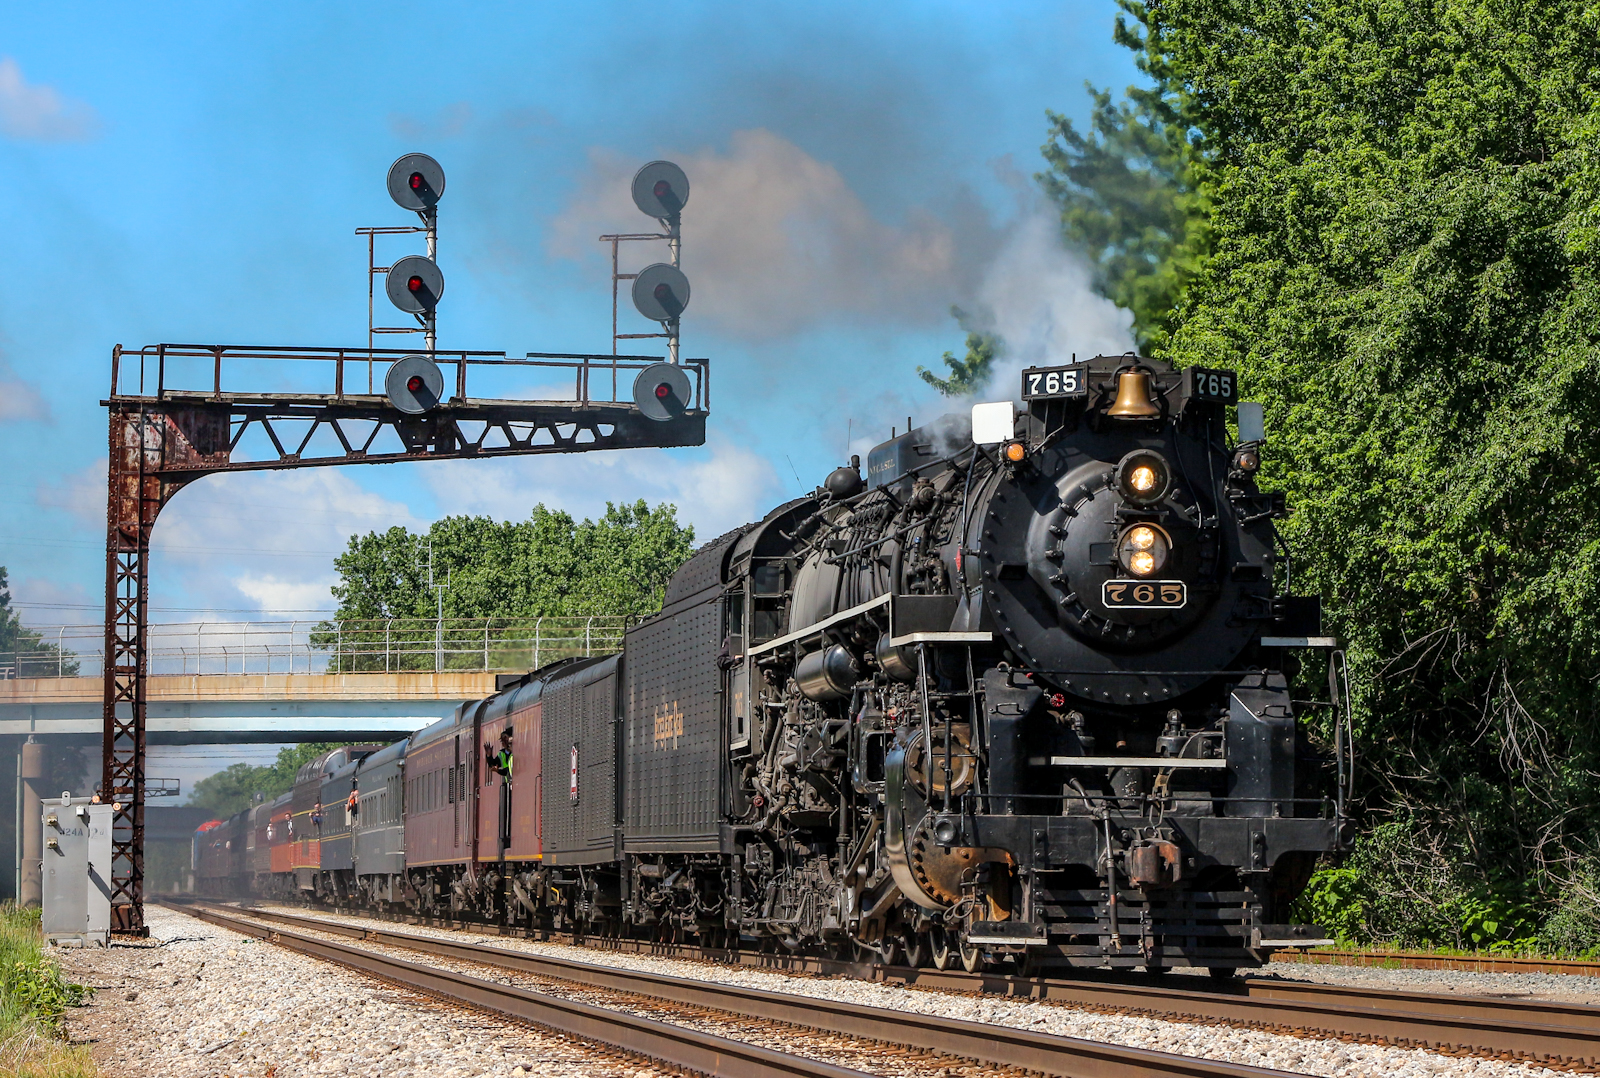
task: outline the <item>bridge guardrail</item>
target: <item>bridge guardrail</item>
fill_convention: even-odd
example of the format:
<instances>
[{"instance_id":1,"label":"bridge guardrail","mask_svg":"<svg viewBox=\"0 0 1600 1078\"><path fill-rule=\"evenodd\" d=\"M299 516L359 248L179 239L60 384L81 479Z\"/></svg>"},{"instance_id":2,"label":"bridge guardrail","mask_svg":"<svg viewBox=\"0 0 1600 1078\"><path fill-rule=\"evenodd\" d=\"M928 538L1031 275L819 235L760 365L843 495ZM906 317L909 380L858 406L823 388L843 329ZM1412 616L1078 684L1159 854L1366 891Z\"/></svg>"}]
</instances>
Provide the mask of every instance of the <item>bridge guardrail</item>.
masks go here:
<instances>
[{"instance_id":1,"label":"bridge guardrail","mask_svg":"<svg viewBox=\"0 0 1600 1078\"><path fill-rule=\"evenodd\" d=\"M148 657L150 675L303 674L467 670L509 672L533 669L561 658L610 654L621 649L623 634L635 618L623 614L573 617L503 618L416 618L166 623L149 626ZM44 647L30 651L0 652L0 679L100 676L103 670L103 626L97 625L34 627Z\"/></svg>"}]
</instances>

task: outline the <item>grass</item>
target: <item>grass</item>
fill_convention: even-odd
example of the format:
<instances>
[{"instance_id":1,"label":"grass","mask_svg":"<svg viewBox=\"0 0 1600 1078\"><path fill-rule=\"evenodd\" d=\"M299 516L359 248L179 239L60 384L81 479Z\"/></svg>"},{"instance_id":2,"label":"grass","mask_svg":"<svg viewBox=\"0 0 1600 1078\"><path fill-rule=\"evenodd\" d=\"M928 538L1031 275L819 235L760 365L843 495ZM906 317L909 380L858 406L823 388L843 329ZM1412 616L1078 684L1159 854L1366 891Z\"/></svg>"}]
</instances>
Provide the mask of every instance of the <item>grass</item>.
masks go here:
<instances>
[{"instance_id":1,"label":"grass","mask_svg":"<svg viewBox=\"0 0 1600 1078\"><path fill-rule=\"evenodd\" d=\"M62 1022L66 1009L84 1003L90 990L66 980L55 961L45 953L38 911L0 905L0 1078L96 1078L98 1072L85 1048L70 1046L61 1035Z\"/></svg>"}]
</instances>

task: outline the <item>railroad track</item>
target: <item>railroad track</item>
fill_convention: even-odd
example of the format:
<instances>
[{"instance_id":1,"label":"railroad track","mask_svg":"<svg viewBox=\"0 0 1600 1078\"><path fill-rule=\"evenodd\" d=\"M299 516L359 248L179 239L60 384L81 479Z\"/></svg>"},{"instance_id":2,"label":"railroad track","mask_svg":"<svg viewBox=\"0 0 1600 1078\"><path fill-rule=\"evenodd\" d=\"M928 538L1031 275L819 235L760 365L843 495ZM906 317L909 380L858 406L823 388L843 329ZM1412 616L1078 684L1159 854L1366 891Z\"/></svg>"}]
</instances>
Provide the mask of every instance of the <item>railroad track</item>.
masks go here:
<instances>
[{"instance_id":1,"label":"railroad track","mask_svg":"<svg viewBox=\"0 0 1600 1078\"><path fill-rule=\"evenodd\" d=\"M1358 988L1268 979L1245 979L1238 993L1211 992L1090 977L1064 980L900 968L886 971L886 977L917 988L1057 1001L1108 1011L1239 1025L1273 1032L1327 1036L1591 1068L1600 1063L1600 1008L1578 1004ZM249 910L248 915L270 923L297 926L588 985L651 995L696 1006L783 1021L800 998L636 972L512 950L262 910ZM784 965L822 975L864 971L870 968L817 960L794 960ZM856 1028L841 1014L836 1032L877 1040L905 1041L886 1034L895 1028L869 1024ZM931 1042L921 1046L988 1062L1056 1073L1035 1063L992 1058ZM806 997L802 1008L860 1011ZM631 940L605 940L608 945L636 941L638 951L659 953L665 946ZM902 1012L888 1012L897 1026L907 1021ZM759 961L772 956L729 953ZM776 1009L759 1002L777 999Z\"/></svg>"},{"instance_id":2,"label":"railroad track","mask_svg":"<svg viewBox=\"0 0 1600 1078\"><path fill-rule=\"evenodd\" d=\"M1451 971L1504 973L1544 973L1579 976L1600 977L1600 959L1566 959L1528 958L1478 954L1456 955L1409 952L1310 950L1294 956L1281 953L1272 960L1277 963L1351 966Z\"/></svg>"},{"instance_id":3,"label":"railroad track","mask_svg":"<svg viewBox=\"0 0 1600 1078\"><path fill-rule=\"evenodd\" d=\"M671 1066L722 1078L867 1078L866 1073L597 1006L448 971L274 926L285 925L596 988L663 1000L688 1008L782 1023L853 1039L905 1047L1058 1078L1292 1078L1291 1073L984 1024L570 961L499 948L329 922L268 911L225 909L209 903L174 903L170 906L210 923L423 992L600 1043Z\"/></svg>"}]
</instances>

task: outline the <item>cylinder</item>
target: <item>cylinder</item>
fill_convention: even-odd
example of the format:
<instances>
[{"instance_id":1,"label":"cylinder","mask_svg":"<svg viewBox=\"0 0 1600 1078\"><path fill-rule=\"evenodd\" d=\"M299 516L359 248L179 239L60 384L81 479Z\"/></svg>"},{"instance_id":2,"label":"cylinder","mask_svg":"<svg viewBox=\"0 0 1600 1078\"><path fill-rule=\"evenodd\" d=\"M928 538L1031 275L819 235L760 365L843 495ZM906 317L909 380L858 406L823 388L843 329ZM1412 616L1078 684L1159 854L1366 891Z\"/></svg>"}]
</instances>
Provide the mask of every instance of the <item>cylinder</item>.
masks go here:
<instances>
[{"instance_id":1,"label":"cylinder","mask_svg":"<svg viewBox=\"0 0 1600 1078\"><path fill-rule=\"evenodd\" d=\"M841 699L848 697L859 678L859 667L853 654L842 645L834 645L825 649L807 654L795 667L794 678L802 694L814 701Z\"/></svg>"},{"instance_id":2,"label":"cylinder","mask_svg":"<svg viewBox=\"0 0 1600 1078\"><path fill-rule=\"evenodd\" d=\"M885 674L895 680L908 683L915 681L917 676L917 665L915 656L908 648L892 646L890 633L882 633L876 646L875 653L878 664Z\"/></svg>"},{"instance_id":3,"label":"cylinder","mask_svg":"<svg viewBox=\"0 0 1600 1078\"><path fill-rule=\"evenodd\" d=\"M41 791L46 765L46 747L30 736L21 748L21 776L22 788L20 829L22 836L20 884L18 898L19 906L39 907L42 897L42 802Z\"/></svg>"}]
</instances>

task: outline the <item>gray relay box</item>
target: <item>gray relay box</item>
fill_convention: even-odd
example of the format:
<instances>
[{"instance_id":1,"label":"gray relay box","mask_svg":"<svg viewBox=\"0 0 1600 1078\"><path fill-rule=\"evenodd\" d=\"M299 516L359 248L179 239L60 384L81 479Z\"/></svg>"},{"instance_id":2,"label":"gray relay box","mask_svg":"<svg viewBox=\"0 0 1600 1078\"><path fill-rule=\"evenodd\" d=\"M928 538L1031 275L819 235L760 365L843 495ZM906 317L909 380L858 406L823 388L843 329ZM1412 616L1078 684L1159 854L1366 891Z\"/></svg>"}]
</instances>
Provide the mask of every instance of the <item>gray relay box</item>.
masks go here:
<instances>
[{"instance_id":1,"label":"gray relay box","mask_svg":"<svg viewBox=\"0 0 1600 1078\"><path fill-rule=\"evenodd\" d=\"M49 943L83 946L107 946L111 920L112 805L91 803L90 798L76 798L66 795L43 802L42 883L42 931Z\"/></svg>"}]
</instances>

